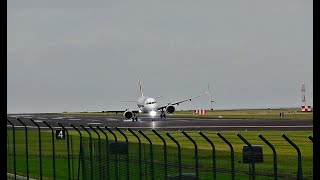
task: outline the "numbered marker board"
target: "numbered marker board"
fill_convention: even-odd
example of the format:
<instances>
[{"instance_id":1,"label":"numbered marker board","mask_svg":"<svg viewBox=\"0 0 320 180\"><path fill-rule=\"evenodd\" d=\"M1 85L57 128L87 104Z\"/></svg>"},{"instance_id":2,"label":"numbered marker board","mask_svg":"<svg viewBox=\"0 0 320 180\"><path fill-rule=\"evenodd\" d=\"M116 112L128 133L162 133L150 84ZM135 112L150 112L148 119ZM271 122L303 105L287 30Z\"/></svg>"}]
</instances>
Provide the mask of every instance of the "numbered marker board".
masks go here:
<instances>
[{"instance_id":1,"label":"numbered marker board","mask_svg":"<svg viewBox=\"0 0 320 180\"><path fill-rule=\"evenodd\" d=\"M59 139L57 140L61 139L65 139L65 130L56 130L56 139Z\"/></svg>"}]
</instances>

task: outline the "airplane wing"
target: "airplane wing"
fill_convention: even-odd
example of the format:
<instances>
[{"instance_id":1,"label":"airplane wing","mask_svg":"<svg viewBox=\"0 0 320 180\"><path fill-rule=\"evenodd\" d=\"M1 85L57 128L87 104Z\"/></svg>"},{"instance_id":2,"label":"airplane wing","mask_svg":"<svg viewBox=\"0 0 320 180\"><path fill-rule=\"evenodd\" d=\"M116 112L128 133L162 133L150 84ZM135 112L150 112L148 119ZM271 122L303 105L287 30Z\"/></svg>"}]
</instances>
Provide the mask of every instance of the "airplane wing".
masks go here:
<instances>
[{"instance_id":1,"label":"airplane wing","mask_svg":"<svg viewBox=\"0 0 320 180\"><path fill-rule=\"evenodd\" d=\"M205 92L201 94L200 95L184 99L171 103L169 103L166 105L160 106L158 109L158 110L162 110L167 107L167 105L179 105L179 104L187 101L191 101L192 99L200 97L205 95L209 93L207 92Z\"/></svg>"},{"instance_id":2,"label":"airplane wing","mask_svg":"<svg viewBox=\"0 0 320 180\"><path fill-rule=\"evenodd\" d=\"M114 113L118 114L119 113L123 113L128 110L130 109L125 109L127 110L113 110L101 111L104 113ZM137 110L129 110L132 111L134 113L139 113L139 111Z\"/></svg>"},{"instance_id":3,"label":"airplane wing","mask_svg":"<svg viewBox=\"0 0 320 180\"><path fill-rule=\"evenodd\" d=\"M136 110L127 109L123 110L113 110L101 111L104 113L114 113L118 114L119 113L123 113L128 110L132 111L134 113L139 113L139 110ZM132 102L137 103L137 101L119 101L122 102Z\"/></svg>"}]
</instances>

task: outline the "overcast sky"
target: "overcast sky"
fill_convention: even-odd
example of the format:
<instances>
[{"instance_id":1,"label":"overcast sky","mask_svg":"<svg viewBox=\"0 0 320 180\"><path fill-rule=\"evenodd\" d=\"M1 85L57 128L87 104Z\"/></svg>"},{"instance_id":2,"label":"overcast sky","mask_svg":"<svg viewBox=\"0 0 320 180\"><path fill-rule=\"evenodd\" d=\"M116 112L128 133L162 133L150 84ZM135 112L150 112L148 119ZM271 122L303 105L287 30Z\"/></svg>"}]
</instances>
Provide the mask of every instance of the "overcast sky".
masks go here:
<instances>
[{"instance_id":1,"label":"overcast sky","mask_svg":"<svg viewBox=\"0 0 320 180\"><path fill-rule=\"evenodd\" d=\"M49 112L92 110L121 110L127 108L136 108L135 103L119 102L127 100L135 100L139 97L138 76L142 78L144 94L148 96L164 96L157 100L162 104L197 95L205 91L209 83L215 109L297 107L301 105L301 83L305 81L307 104L313 105L313 0L280 0L202 1L181 0L169 1L94 1L74 0L70 1L20 0L9 0L8 4L7 61L7 91L8 113ZM206 96L180 105L177 109L194 109L199 108L210 109L210 97Z\"/></svg>"}]
</instances>

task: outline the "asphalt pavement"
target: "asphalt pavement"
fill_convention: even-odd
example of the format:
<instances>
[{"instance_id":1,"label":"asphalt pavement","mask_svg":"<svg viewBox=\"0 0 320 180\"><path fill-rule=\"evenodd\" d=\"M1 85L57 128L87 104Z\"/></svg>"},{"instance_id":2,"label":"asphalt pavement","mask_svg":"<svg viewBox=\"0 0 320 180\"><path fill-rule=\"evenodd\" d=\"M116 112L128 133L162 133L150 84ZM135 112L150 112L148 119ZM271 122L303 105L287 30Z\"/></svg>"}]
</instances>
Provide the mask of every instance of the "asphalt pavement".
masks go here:
<instances>
[{"instance_id":1,"label":"asphalt pavement","mask_svg":"<svg viewBox=\"0 0 320 180\"><path fill-rule=\"evenodd\" d=\"M188 118L176 118L168 117L164 119L156 118L154 122L148 117L138 117L138 121L132 122L132 120L125 119L121 116L110 116L83 114L79 114L75 115L71 114L8 114L7 119L17 128L25 127L16 119L18 118L29 128L36 128L35 124L30 121L30 119L34 120L41 128L47 128L43 121L47 122L52 127L55 129L62 129L58 122L65 128L72 128L70 123L79 128L81 124L86 127L90 124L93 127L97 126L102 127L106 126L112 128L116 127L125 129L129 128L137 130L139 129L144 130L152 129L161 130L202 130L225 131L241 131L245 130L252 131L268 130L291 131L313 131L313 120L278 119L210 119ZM6 123L9 128L11 123Z\"/></svg>"}]
</instances>

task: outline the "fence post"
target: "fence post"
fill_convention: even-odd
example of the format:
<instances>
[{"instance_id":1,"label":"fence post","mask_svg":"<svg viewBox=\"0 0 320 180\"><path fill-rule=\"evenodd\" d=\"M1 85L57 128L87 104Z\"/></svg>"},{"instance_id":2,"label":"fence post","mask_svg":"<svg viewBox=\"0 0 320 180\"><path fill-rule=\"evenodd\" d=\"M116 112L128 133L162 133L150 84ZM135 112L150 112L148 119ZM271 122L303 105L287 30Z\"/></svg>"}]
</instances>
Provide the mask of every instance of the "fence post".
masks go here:
<instances>
[{"instance_id":1,"label":"fence post","mask_svg":"<svg viewBox=\"0 0 320 180\"><path fill-rule=\"evenodd\" d=\"M290 140L285 134L282 134L282 137L295 148L298 154L298 167L297 178L298 180L302 180L303 178L302 165L301 152L297 145Z\"/></svg>"},{"instance_id":2,"label":"fence post","mask_svg":"<svg viewBox=\"0 0 320 180\"><path fill-rule=\"evenodd\" d=\"M313 143L313 137L310 135L308 137Z\"/></svg>"},{"instance_id":3,"label":"fence post","mask_svg":"<svg viewBox=\"0 0 320 180\"><path fill-rule=\"evenodd\" d=\"M40 126L30 118L29 120L34 124L37 126L38 130L38 138L39 142L38 140L39 146L39 154L40 164L39 162L40 166L40 180L42 180L42 160L41 145L41 135Z\"/></svg>"},{"instance_id":4,"label":"fence post","mask_svg":"<svg viewBox=\"0 0 320 180\"><path fill-rule=\"evenodd\" d=\"M136 137L138 141L139 149L139 174L140 180L142 179L142 166L141 151L141 141L139 137L131 130L133 129L128 128L128 131Z\"/></svg>"},{"instance_id":5,"label":"fence post","mask_svg":"<svg viewBox=\"0 0 320 180\"><path fill-rule=\"evenodd\" d=\"M230 147L231 155L231 166L232 180L236 179L235 178L234 162L234 152L232 144L224 137L218 132L217 131L217 135Z\"/></svg>"},{"instance_id":6,"label":"fence post","mask_svg":"<svg viewBox=\"0 0 320 180\"><path fill-rule=\"evenodd\" d=\"M15 139L15 128L13 123L7 119L7 122L10 123L11 127L12 125L13 133L13 151L14 165L14 176L16 180L16 154Z\"/></svg>"},{"instance_id":7,"label":"fence post","mask_svg":"<svg viewBox=\"0 0 320 180\"><path fill-rule=\"evenodd\" d=\"M251 156L252 154L251 158L252 162L251 163L250 174L250 178L251 176L253 180L255 180L255 163L253 161L254 151L252 146L241 134L237 133L237 135L244 143L248 145L251 151Z\"/></svg>"},{"instance_id":8,"label":"fence post","mask_svg":"<svg viewBox=\"0 0 320 180\"><path fill-rule=\"evenodd\" d=\"M99 163L99 176L101 180L102 178L102 170L101 155L101 148L100 135L90 124L88 125L91 130L92 130L97 134L98 138L98 144L99 142L98 146L98 150L99 156L98 155L99 161L98 159Z\"/></svg>"},{"instance_id":9,"label":"fence post","mask_svg":"<svg viewBox=\"0 0 320 180\"><path fill-rule=\"evenodd\" d=\"M148 137L140 130L137 131L143 136L143 137L147 139L150 145L150 159L151 173L151 179L153 180L154 178L154 173L153 158L153 150L152 146L153 146L152 142L149 137Z\"/></svg>"},{"instance_id":10,"label":"fence post","mask_svg":"<svg viewBox=\"0 0 320 180\"><path fill-rule=\"evenodd\" d=\"M78 164L78 178L76 179L80 179L80 163L83 159L83 146L82 135L80 131L71 123L70 122L70 126L74 128L79 134L80 138L80 150ZM88 178L86 176L86 172L85 168L82 168L83 179L84 179ZM82 162L84 167L85 167L85 163Z\"/></svg>"},{"instance_id":11,"label":"fence post","mask_svg":"<svg viewBox=\"0 0 320 180\"><path fill-rule=\"evenodd\" d=\"M116 143L117 141L117 137L113 131L109 128L105 126L105 130L106 128L114 137Z\"/></svg>"},{"instance_id":12,"label":"fence post","mask_svg":"<svg viewBox=\"0 0 320 180\"><path fill-rule=\"evenodd\" d=\"M54 131L53 129L47 122L43 121L43 123L51 129L52 141L52 150L53 154L52 152L53 167L53 172L54 180L56 179L55 160L55 151L54 136Z\"/></svg>"},{"instance_id":13,"label":"fence post","mask_svg":"<svg viewBox=\"0 0 320 180\"><path fill-rule=\"evenodd\" d=\"M177 146L178 150L178 156L179 170L179 178L180 180L182 176L182 172L181 157L181 152L180 143L179 145L178 141L176 141L167 131L166 135L173 141L174 141Z\"/></svg>"},{"instance_id":14,"label":"fence post","mask_svg":"<svg viewBox=\"0 0 320 180\"><path fill-rule=\"evenodd\" d=\"M210 144L212 148L212 165L213 167L212 166L213 178L215 180L216 178L216 160L215 151L215 147L212 141L204 134L200 131L199 133L209 144L210 142Z\"/></svg>"},{"instance_id":15,"label":"fence post","mask_svg":"<svg viewBox=\"0 0 320 180\"><path fill-rule=\"evenodd\" d=\"M273 145L268 141L260 134L258 135L260 139L261 139L271 148L273 152L273 156L274 170L274 179L277 180L278 175L277 174L277 158L276 151Z\"/></svg>"},{"instance_id":16,"label":"fence post","mask_svg":"<svg viewBox=\"0 0 320 180\"><path fill-rule=\"evenodd\" d=\"M165 174L165 179L167 179L167 151L166 142L162 136L154 129L151 130L157 135L157 137L161 139L164 145L164 150L163 148L164 154L164 160Z\"/></svg>"},{"instance_id":17,"label":"fence post","mask_svg":"<svg viewBox=\"0 0 320 180\"><path fill-rule=\"evenodd\" d=\"M67 146L68 160L68 176L69 180L71 179L70 168L70 157L69 142L69 136L68 131L64 126L63 127L61 123L57 122L58 125L63 128L64 131L65 129L67 136Z\"/></svg>"},{"instance_id":18,"label":"fence post","mask_svg":"<svg viewBox=\"0 0 320 180\"><path fill-rule=\"evenodd\" d=\"M72 179L74 179L74 156L73 145L72 136L70 136L70 140L71 152L71 169Z\"/></svg>"},{"instance_id":19,"label":"fence post","mask_svg":"<svg viewBox=\"0 0 320 180\"><path fill-rule=\"evenodd\" d=\"M129 155L127 152L126 157L126 174L127 178L126 179L128 180L130 176L129 175ZM129 149L129 145L127 136L117 127L115 127L116 130L121 134L123 135L121 136L124 136L126 143Z\"/></svg>"},{"instance_id":20,"label":"fence post","mask_svg":"<svg viewBox=\"0 0 320 180\"><path fill-rule=\"evenodd\" d=\"M18 118L17 119L25 128L25 132L26 146L26 163L27 175L27 179L29 179L29 162L28 158L29 160L28 153L28 137L27 128L25 124Z\"/></svg>"},{"instance_id":21,"label":"fence post","mask_svg":"<svg viewBox=\"0 0 320 180\"><path fill-rule=\"evenodd\" d=\"M80 123L80 127L82 127L89 135L89 151L90 155L89 153L90 161L90 174L91 180L93 180L93 174L94 176L93 168L93 164L92 149L92 137L90 132L81 124Z\"/></svg>"},{"instance_id":22,"label":"fence post","mask_svg":"<svg viewBox=\"0 0 320 180\"><path fill-rule=\"evenodd\" d=\"M118 162L119 160L118 159L118 155L115 154L114 156L115 158L115 164L116 178L118 180L119 178ZM114 132L106 126L104 126L106 130L107 129L114 137L116 143L117 142L117 138Z\"/></svg>"},{"instance_id":23,"label":"fence post","mask_svg":"<svg viewBox=\"0 0 320 180\"><path fill-rule=\"evenodd\" d=\"M106 146L107 160L107 179L110 179L109 170L109 146L108 137L106 133L98 126L95 126L105 135L106 139Z\"/></svg>"},{"instance_id":24,"label":"fence post","mask_svg":"<svg viewBox=\"0 0 320 180\"><path fill-rule=\"evenodd\" d=\"M199 174L198 159L198 150L196 142L195 143L194 139L191 138L186 132L182 131L181 131L184 136L188 138L194 145L195 149L195 166L196 174L196 178L199 179Z\"/></svg>"}]
</instances>

